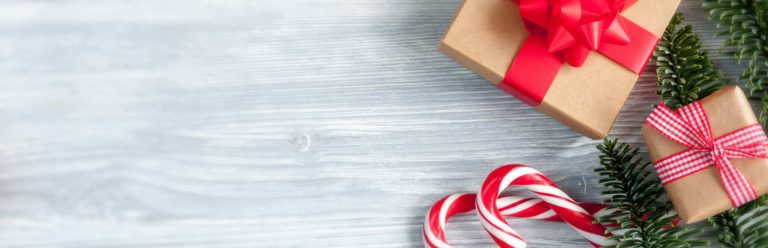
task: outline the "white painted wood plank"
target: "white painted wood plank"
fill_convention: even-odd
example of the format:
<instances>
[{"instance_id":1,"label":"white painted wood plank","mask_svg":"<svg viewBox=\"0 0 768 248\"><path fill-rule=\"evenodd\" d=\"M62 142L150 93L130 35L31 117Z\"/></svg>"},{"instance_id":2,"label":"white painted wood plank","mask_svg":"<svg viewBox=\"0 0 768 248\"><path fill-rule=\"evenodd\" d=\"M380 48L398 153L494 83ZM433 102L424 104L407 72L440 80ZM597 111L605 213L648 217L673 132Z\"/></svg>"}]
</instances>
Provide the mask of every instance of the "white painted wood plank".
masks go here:
<instances>
[{"instance_id":1,"label":"white painted wood plank","mask_svg":"<svg viewBox=\"0 0 768 248\"><path fill-rule=\"evenodd\" d=\"M380 0L358 1L331 0L251 1L175 0L153 1L28 1L10 0L0 2L0 147L0 247L419 247L421 224L428 207L446 193L475 191L489 170L506 163L526 163L546 173L575 198L586 201L599 201L599 190L593 170L597 165L596 141L587 140L505 94L437 52L436 45L461 1ZM613 130L615 137L640 145L639 128L651 105L656 102L654 75L646 72ZM586 243L564 225L512 220L533 247L581 247ZM449 240L462 247L494 247L472 217L461 217L450 224ZM685 1L681 9L704 39L706 47L715 53L720 44L698 1ZM728 58L716 56L717 64L733 79L740 69Z\"/></svg>"}]
</instances>

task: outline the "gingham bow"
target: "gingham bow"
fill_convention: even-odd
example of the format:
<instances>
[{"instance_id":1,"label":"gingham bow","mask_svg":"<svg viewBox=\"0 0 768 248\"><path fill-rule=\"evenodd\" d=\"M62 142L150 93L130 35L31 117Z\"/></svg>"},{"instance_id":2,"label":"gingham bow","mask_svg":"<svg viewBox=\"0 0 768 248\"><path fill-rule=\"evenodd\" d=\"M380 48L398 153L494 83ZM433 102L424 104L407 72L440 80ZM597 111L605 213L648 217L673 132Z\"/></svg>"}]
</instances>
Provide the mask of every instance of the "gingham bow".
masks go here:
<instances>
[{"instance_id":1,"label":"gingham bow","mask_svg":"<svg viewBox=\"0 0 768 248\"><path fill-rule=\"evenodd\" d=\"M700 102L695 102L674 111L662 104L655 109L647 119L646 123L677 143L690 148L687 150L659 160L654 165L663 184L667 184L713 166L717 167L721 180L733 206L738 207L758 197L755 189L751 182L738 170L734 166L729 160L739 158L768 158L768 141L762 128L759 124L750 125L719 137L713 137L708 118L704 109Z\"/></svg>"}]
</instances>

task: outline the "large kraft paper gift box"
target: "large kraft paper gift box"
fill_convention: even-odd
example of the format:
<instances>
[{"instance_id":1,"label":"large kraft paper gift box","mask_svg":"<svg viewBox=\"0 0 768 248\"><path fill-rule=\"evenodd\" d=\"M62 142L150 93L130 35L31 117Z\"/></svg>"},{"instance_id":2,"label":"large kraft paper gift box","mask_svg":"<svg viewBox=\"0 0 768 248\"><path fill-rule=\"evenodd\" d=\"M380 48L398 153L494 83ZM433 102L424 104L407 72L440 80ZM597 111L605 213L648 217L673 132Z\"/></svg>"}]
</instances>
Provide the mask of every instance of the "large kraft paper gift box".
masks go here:
<instances>
[{"instance_id":1,"label":"large kraft paper gift box","mask_svg":"<svg viewBox=\"0 0 768 248\"><path fill-rule=\"evenodd\" d=\"M643 136L656 169L667 193L680 217L688 223L701 221L724 211L750 201L750 198L740 199L736 193L733 198L727 193L726 184L738 185L720 177L734 179L742 175L746 178L743 189L747 189L755 197L768 193L768 159L764 159L768 152L768 141L744 93L736 86L730 85L696 103L687 105L677 110L672 110L663 105L656 108L642 129ZM701 118L687 118L701 121L701 125L708 124L710 131L697 131L710 139L714 145L697 145L693 142L687 146L673 140L682 137L681 133L688 133L692 128L674 129L658 129L659 125L669 127L676 126L658 123L674 123L677 116L690 115L691 111L683 110L697 104ZM714 154L725 154L727 149L731 154L722 158L729 161L735 171L723 167L726 163L715 164ZM739 187L732 187L735 192L739 192ZM692 126L687 123L677 126ZM665 112L669 113L665 116L658 113ZM720 147L713 150L706 147ZM723 142L729 139L736 142ZM735 151L746 154L733 154ZM694 124L697 121L687 121Z\"/></svg>"},{"instance_id":2,"label":"large kraft paper gift box","mask_svg":"<svg viewBox=\"0 0 768 248\"><path fill-rule=\"evenodd\" d=\"M656 39L648 42L639 50L647 50L633 56L628 52L623 54L621 46L613 46L614 54L622 55L610 58L597 51L578 54L585 59L578 68L571 66L570 56L565 56L568 63L551 71L549 77L545 75L537 76L553 58L540 59L538 54L522 54L527 58L518 58L518 54L529 36L529 22L522 20L519 6L520 2L553 3L559 1L543 0L465 0L445 34L440 46L440 51L502 89L582 134L594 139L606 137L618 114L657 43L676 10L681 0L569 0L560 2L599 4L621 2L629 7L621 10L618 16L625 19L631 35L644 32ZM517 59L518 71L528 71L532 74L520 81L517 86L504 79L515 77L510 65ZM635 60L634 71L615 61L622 60ZM535 14L530 15L533 20L539 17L548 18L553 15ZM529 95L529 91L538 91L536 96ZM551 44L555 46L572 44ZM604 44L597 45L602 49Z\"/></svg>"}]
</instances>

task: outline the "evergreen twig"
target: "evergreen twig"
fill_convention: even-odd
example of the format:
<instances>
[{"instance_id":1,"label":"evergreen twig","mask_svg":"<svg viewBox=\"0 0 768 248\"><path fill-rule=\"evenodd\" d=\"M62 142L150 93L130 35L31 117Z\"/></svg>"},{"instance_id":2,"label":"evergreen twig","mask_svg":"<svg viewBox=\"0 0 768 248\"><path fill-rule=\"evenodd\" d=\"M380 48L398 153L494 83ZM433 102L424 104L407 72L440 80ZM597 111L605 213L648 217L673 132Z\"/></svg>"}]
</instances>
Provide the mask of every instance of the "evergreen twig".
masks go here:
<instances>
[{"instance_id":1,"label":"evergreen twig","mask_svg":"<svg viewBox=\"0 0 768 248\"><path fill-rule=\"evenodd\" d=\"M683 19L682 15L676 14L664 33L654 54L653 59L657 67L657 80L660 87L658 94L664 104L674 109L681 107L704 97L720 89L725 85L721 72L715 69L713 62L701 48L700 39L694 34L691 25L680 26Z\"/></svg>"},{"instance_id":2,"label":"evergreen twig","mask_svg":"<svg viewBox=\"0 0 768 248\"><path fill-rule=\"evenodd\" d=\"M710 18L718 22L718 27L724 30L717 35L727 37L722 48L722 52L732 56L740 63L747 61L747 67L738 78L745 86L751 96L762 100L761 123L764 128L768 128L768 4L768 0L704 0L703 7L709 12Z\"/></svg>"},{"instance_id":3,"label":"evergreen twig","mask_svg":"<svg viewBox=\"0 0 768 248\"><path fill-rule=\"evenodd\" d=\"M768 83L768 36L768 1L762 0L704 0L703 6L709 13L711 18L718 22L718 27L724 30L717 35L728 37L723 45L723 52L736 58L739 63L746 61L748 62L747 67L739 78L744 82L751 93L764 92Z\"/></svg>"},{"instance_id":4,"label":"evergreen twig","mask_svg":"<svg viewBox=\"0 0 768 248\"><path fill-rule=\"evenodd\" d=\"M768 217L768 199L764 196L739 208L731 210L711 218L708 221L715 229L719 231L718 240L723 247L746 248L768 247Z\"/></svg>"},{"instance_id":5,"label":"evergreen twig","mask_svg":"<svg viewBox=\"0 0 768 248\"><path fill-rule=\"evenodd\" d=\"M691 230L675 225L676 215L668 214L672 207L668 200L663 197L664 191L658 178L651 176L649 171L650 163L639 158L638 149L617 141L606 139L603 144L597 146L601 153L600 158L601 168L594 170L601 176L599 181L606 189L601 193L609 197L605 203L611 213L596 220L609 227L608 229L614 236L608 237L616 243L607 247L690 247L707 246L709 242L702 240L697 240L691 237L699 232L699 229Z\"/></svg>"}]
</instances>

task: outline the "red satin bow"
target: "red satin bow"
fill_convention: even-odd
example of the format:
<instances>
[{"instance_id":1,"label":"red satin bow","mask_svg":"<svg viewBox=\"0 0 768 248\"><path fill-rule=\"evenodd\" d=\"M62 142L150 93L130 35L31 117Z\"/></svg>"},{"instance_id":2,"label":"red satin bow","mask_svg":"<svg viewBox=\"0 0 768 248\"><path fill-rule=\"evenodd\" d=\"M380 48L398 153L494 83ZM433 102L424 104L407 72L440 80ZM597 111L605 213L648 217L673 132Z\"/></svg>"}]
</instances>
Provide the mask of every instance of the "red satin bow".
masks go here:
<instances>
[{"instance_id":1,"label":"red satin bow","mask_svg":"<svg viewBox=\"0 0 768 248\"><path fill-rule=\"evenodd\" d=\"M615 62L637 74L641 73L659 40L657 36L635 23L623 17L621 13L634 4L638 0L513 0L519 5L520 13L526 28L530 34L523 44L503 81L499 84L500 88L517 97L532 106L538 105L543 99L559 71L565 62L574 67L582 66L592 51L596 51Z\"/></svg>"},{"instance_id":2,"label":"red satin bow","mask_svg":"<svg viewBox=\"0 0 768 248\"><path fill-rule=\"evenodd\" d=\"M625 8L632 5L636 0L517 0L520 8L520 15L526 22L526 27L532 34L546 37L547 46L549 53L556 53L561 52L564 58L571 66L581 67L591 51L598 50L602 44L626 45L630 43L630 37L623 18L619 15Z\"/></svg>"}]
</instances>

